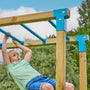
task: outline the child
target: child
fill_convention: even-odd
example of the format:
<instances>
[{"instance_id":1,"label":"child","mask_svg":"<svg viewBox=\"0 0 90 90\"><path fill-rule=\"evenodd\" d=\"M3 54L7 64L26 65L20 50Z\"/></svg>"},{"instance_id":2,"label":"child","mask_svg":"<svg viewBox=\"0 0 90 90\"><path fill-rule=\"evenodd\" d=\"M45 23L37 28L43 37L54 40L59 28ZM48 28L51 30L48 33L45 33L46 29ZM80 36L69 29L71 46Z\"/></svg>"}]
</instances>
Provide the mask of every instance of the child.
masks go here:
<instances>
[{"instance_id":1,"label":"child","mask_svg":"<svg viewBox=\"0 0 90 90\"><path fill-rule=\"evenodd\" d=\"M38 72L34 69L33 69L29 63L32 55L32 51L28 48L19 44L19 43L13 40L12 40L14 44L24 52L25 52L25 56L23 60L22 61L18 53L19 52L17 52L13 50L12 50L8 52L7 53L7 48L6 44L7 40L9 37L5 35L3 40L2 51L3 60L8 72L8 73L14 80L17 84L19 86L20 90L55 90L56 86L56 80L54 79L49 79L45 76L43 76ZM74 88L73 84L70 83L66 83L66 90L74 90ZM10 32L9 34L11 35Z\"/></svg>"}]
</instances>

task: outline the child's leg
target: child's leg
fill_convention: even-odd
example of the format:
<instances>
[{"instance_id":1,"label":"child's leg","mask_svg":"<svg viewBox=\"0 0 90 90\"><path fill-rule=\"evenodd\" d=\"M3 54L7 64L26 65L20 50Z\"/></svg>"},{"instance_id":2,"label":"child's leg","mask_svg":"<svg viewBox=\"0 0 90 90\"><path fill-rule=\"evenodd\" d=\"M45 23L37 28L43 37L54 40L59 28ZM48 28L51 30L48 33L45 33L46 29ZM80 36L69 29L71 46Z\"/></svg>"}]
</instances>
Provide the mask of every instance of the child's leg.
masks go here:
<instances>
[{"instance_id":1,"label":"child's leg","mask_svg":"<svg viewBox=\"0 0 90 90\"><path fill-rule=\"evenodd\" d=\"M70 83L66 82L66 90L74 90L74 85Z\"/></svg>"},{"instance_id":2,"label":"child's leg","mask_svg":"<svg viewBox=\"0 0 90 90\"><path fill-rule=\"evenodd\" d=\"M56 90L56 80L54 79L48 79L48 78L44 80L46 83L50 83L54 88L54 90ZM74 90L74 85L70 83L66 82L65 84L66 88L66 90Z\"/></svg>"},{"instance_id":3,"label":"child's leg","mask_svg":"<svg viewBox=\"0 0 90 90\"><path fill-rule=\"evenodd\" d=\"M56 90L56 79L51 79L47 78L43 80L45 81L44 82L51 84L53 86L54 90Z\"/></svg>"},{"instance_id":4,"label":"child's leg","mask_svg":"<svg viewBox=\"0 0 90 90\"><path fill-rule=\"evenodd\" d=\"M41 76L40 77L36 77L33 82L33 79L31 83L30 81L30 83L26 85L27 90L52 90L56 90L56 80L54 79L49 79L45 77ZM74 85L70 83L66 83L66 90L74 90ZM44 88L49 88L47 89ZM55 89L53 89L53 88L54 88Z\"/></svg>"},{"instance_id":5,"label":"child's leg","mask_svg":"<svg viewBox=\"0 0 90 90\"><path fill-rule=\"evenodd\" d=\"M51 84L43 82L37 82L33 83L29 86L27 90L54 90L53 86Z\"/></svg>"},{"instance_id":6,"label":"child's leg","mask_svg":"<svg viewBox=\"0 0 90 90\"><path fill-rule=\"evenodd\" d=\"M48 83L44 83L41 88L41 90L54 90L53 86L52 85Z\"/></svg>"}]
</instances>

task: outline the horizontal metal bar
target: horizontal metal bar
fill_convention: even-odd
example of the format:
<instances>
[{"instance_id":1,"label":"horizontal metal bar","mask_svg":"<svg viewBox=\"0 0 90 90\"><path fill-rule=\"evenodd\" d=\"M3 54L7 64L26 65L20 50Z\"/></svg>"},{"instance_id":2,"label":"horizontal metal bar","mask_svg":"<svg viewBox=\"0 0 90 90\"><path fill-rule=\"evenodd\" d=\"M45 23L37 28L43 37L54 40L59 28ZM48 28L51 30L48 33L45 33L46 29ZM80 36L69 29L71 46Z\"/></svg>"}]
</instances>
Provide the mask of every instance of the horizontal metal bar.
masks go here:
<instances>
[{"instance_id":1,"label":"horizontal metal bar","mask_svg":"<svg viewBox=\"0 0 90 90\"><path fill-rule=\"evenodd\" d=\"M22 44L23 46L23 41L21 41L12 35L9 35L9 33L0 28L0 32L1 32L8 36L9 37L10 37L16 41Z\"/></svg>"},{"instance_id":2,"label":"horizontal metal bar","mask_svg":"<svg viewBox=\"0 0 90 90\"><path fill-rule=\"evenodd\" d=\"M25 25L23 24L19 24L26 29L38 38L44 42L45 42L45 39L44 39L37 34L32 30Z\"/></svg>"}]
</instances>

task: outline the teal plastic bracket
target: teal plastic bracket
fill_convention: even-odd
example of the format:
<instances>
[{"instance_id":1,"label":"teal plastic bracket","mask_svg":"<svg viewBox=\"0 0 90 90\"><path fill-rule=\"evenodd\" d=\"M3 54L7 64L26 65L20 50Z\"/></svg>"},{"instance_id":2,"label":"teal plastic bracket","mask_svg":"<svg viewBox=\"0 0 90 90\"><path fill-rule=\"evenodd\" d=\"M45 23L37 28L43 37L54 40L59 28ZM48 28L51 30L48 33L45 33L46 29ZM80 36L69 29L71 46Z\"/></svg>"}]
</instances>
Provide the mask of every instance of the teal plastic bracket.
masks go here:
<instances>
[{"instance_id":1,"label":"teal plastic bracket","mask_svg":"<svg viewBox=\"0 0 90 90\"><path fill-rule=\"evenodd\" d=\"M22 42L20 44L24 46L24 41L20 41Z\"/></svg>"},{"instance_id":2,"label":"teal plastic bracket","mask_svg":"<svg viewBox=\"0 0 90 90\"><path fill-rule=\"evenodd\" d=\"M62 30L66 31L66 19L69 18L67 14L67 8L63 9L61 9L55 10L53 12L53 16L56 20L56 31L58 31Z\"/></svg>"},{"instance_id":3,"label":"teal plastic bracket","mask_svg":"<svg viewBox=\"0 0 90 90\"><path fill-rule=\"evenodd\" d=\"M70 42L70 36L66 36L66 42Z\"/></svg>"},{"instance_id":4,"label":"teal plastic bracket","mask_svg":"<svg viewBox=\"0 0 90 90\"><path fill-rule=\"evenodd\" d=\"M2 43L0 43L0 48L2 48Z\"/></svg>"},{"instance_id":5,"label":"teal plastic bracket","mask_svg":"<svg viewBox=\"0 0 90 90\"><path fill-rule=\"evenodd\" d=\"M42 39L45 41L42 41L42 44L46 44L46 39Z\"/></svg>"},{"instance_id":6,"label":"teal plastic bracket","mask_svg":"<svg viewBox=\"0 0 90 90\"><path fill-rule=\"evenodd\" d=\"M56 20L56 31L59 31L64 30L66 33L66 21L63 16L61 17L57 17Z\"/></svg>"},{"instance_id":7,"label":"teal plastic bracket","mask_svg":"<svg viewBox=\"0 0 90 90\"><path fill-rule=\"evenodd\" d=\"M79 46L79 52L86 52L86 43L88 40L88 35L76 35L76 41L78 42Z\"/></svg>"}]
</instances>

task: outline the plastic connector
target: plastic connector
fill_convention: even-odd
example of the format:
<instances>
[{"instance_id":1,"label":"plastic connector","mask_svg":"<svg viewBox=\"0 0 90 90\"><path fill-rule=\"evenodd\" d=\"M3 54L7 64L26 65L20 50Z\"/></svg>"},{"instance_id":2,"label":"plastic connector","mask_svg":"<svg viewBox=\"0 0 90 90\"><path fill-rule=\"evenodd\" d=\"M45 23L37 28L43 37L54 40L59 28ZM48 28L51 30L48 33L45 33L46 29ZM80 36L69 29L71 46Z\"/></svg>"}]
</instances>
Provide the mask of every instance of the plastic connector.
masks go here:
<instances>
[{"instance_id":1,"label":"plastic connector","mask_svg":"<svg viewBox=\"0 0 90 90\"><path fill-rule=\"evenodd\" d=\"M59 31L64 30L66 33L66 19L69 18L68 15L68 9L66 8L64 9L62 9L54 10L53 16L56 20L56 31Z\"/></svg>"},{"instance_id":2,"label":"plastic connector","mask_svg":"<svg viewBox=\"0 0 90 90\"><path fill-rule=\"evenodd\" d=\"M70 36L66 36L66 42L70 42Z\"/></svg>"},{"instance_id":3,"label":"plastic connector","mask_svg":"<svg viewBox=\"0 0 90 90\"><path fill-rule=\"evenodd\" d=\"M20 41L22 42L20 44L24 46L24 41Z\"/></svg>"},{"instance_id":4,"label":"plastic connector","mask_svg":"<svg viewBox=\"0 0 90 90\"><path fill-rule=\"evenodd\" d=\"M0 43L0 48L2 48L2 43Z\"/></svg>"},{"instance_id":5,"label":"plastic connector","mask_svg":"<svg viewBox=\"0 0 90 90\"><path fill-rule=\"evenodd\" d=\"M86 52L86 43L88 40L88 35L76 35L76 41L78 42L79 46L79 52Z\"/></svg>"},{"instance_id":6,"label":"plastic connector","mask_svg":"<svg viewBox=\"0 0 90 90\"><path fill-rule=\"evenodd\" d=\"M46 39L43 39L42 44L46 44Z\"/></svg>"}]
</instances>

